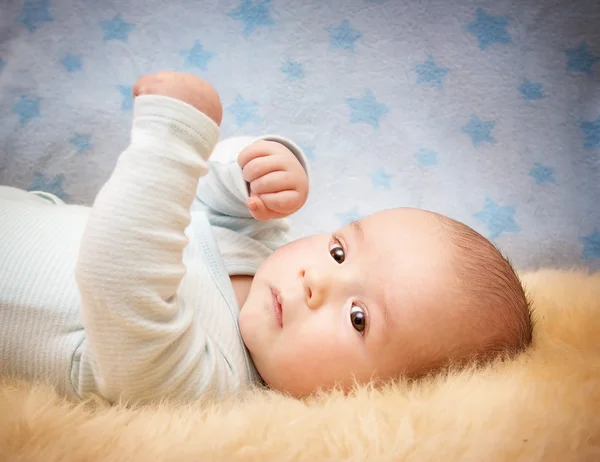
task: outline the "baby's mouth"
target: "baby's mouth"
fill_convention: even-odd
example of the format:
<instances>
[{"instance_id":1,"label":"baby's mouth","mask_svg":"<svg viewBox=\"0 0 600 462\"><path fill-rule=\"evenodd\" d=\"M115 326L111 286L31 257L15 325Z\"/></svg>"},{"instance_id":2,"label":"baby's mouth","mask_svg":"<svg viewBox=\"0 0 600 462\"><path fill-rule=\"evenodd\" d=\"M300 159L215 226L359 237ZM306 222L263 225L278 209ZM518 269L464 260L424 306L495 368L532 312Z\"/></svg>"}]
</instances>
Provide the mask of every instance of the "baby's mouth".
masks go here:
<instances>
[{"instance_id":1,"label":"baby's mouth","mask_svg":"<svg viewBox=\"0 0 600 462\"><path fill-rule=\"evenodd\" d=\"M277 322L281 329L283 326L283 315L282 310L281 297L277 292L272 289L271 291L272 295L272 303L274 314L275 312L275 317Z\"/></svg>"}]
</instances>

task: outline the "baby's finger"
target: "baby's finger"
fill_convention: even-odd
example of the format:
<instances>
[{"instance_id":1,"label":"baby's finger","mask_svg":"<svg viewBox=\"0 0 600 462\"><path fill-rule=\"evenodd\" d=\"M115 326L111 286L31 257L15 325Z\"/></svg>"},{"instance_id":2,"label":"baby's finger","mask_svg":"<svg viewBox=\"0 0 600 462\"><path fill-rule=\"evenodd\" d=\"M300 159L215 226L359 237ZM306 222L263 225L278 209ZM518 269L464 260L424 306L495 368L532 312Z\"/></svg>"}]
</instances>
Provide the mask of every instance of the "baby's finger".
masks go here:
<instances>
[{"instance_id":1,"label":"baby's finger","mask_svg":"<svg viewBox=\"0 0 600 462\"><path fill-rule=\"evenodd\" d=\"M265 140L260 140L251 144L246 147L239 153L238 158L238 163L241 168L243 168L251 161L258 158L271 156L273 152L277 152L277 148L279 148L279 143Z\"/></svg>"},{"instance_id":2,"label":"baby's finger","mask_svg":"<svg viewBox=\"0 0 600 462\"><path fill-rule=\"evenodd\" d=\"M284 163L285 163L281 156L269 156L267 157L260 157L252 160L246 164L242 171L244 179L249 183L269 173L281 170L285 167Z\"/></svg>"},{"instance_id":3,"label":"baby's finger","mask_svg":"<svg viewBox=\"0 0 600 462\"><path fill-rule=\"evenodd\" d=\"M298 210L301 206L301 202L299 199L299 192L292 190L287 190L274 193L261 194L261 199L268 210L279 214L288 215Z\"/></svg>"},{"instance_id":4,"label":"baby's finger","mask_svg":"<svg viewBox=\"0 0 600 462\"><path fill-rule=\"evenodd\" d=\"M255 219L264 221L272 219L282 218L286 216L286 215L269 210L265 205L261 198L257 196L251 196L246 202L249 208L251 214Z\"/></svg>"},{"instance_id":5,"label":"baby's finger","mask_svg":"<svg viewBox=\"0 0 600 462\"><path fill-rule=\"evenodd\" d=\"M268 210L262 200L257 196L251 196L246 200L246 204L251 214L255 219L260 220L268 220Z\"/></svg>"},{"instance_id":6,"label":"baby's finger","mask_svg":"<svg viewBox=\"0 0 600 462\"><path fill-rule=\"evenodd\" d=\"M260 177L250 182L250 188L253 193L258 194L273 193L293 189L295 188L294 176L285 171L275 171Z\"/></svg>"}]
</instances>

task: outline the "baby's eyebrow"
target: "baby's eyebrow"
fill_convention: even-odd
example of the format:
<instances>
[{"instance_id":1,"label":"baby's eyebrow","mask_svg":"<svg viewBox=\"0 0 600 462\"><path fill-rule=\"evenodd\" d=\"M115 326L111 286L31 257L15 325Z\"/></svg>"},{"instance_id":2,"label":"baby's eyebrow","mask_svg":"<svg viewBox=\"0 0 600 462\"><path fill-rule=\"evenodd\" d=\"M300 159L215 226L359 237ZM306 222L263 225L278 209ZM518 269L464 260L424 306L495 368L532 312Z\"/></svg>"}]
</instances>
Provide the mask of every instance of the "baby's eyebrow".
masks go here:
<instances>
[{"instance_id":1,"label":"baby's eyebrow","mask_svg":"<svg viewBox=\"0 0 600 462\"><path fill-rule=\"evenodd\" d=\"M353 231L358 240L364 241L364 231L359 221L352 221L350 224Z\"/></svg>"}]
</instances>

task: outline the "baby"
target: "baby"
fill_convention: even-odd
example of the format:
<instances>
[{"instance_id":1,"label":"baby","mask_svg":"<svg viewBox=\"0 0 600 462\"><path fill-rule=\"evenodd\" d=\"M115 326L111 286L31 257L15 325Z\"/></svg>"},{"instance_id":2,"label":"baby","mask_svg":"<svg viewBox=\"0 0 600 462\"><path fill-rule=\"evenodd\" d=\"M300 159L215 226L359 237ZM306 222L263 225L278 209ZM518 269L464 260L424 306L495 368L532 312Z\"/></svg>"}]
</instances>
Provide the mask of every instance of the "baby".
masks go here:
<instances>
[{"instance_id":1,"label":"baby","mask_svg":"<svg viewBox=\"0 0 600 462\"><path fill-rule=\"evenodd\" d=\"M0 187L0 375L51 383L62 393L81 399L95 393L110 401L147 402L164 398L187 399L235 392L257 382L299 398L337 386L346 391L357 383L380 382L400 376L419 377L451 365L478 362L523 350L532 340L532 325L527 301L515 272L492 244L470 228L442 215L415 209L396 209L379 212L329 234L312 236L288 242L286 217L304 206L309 184L305 157L294 143L282 137L232 138L217 144L223 108L214 87L192 75L163 72L141 78L134 87L135 106L130 146L121 155L113 173L90 208L64 204L52 195Z\"/></svg>"}]
</instances>

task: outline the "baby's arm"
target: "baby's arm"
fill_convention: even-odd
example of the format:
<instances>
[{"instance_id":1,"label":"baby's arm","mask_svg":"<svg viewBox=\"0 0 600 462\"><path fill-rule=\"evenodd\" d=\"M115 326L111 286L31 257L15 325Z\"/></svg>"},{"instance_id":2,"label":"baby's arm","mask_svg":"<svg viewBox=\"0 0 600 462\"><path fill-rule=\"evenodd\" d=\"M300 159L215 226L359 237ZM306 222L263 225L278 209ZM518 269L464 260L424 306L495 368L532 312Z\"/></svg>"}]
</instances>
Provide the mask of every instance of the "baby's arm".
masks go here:
<instances>
[{"instance_id":1,"label":"baby's arm","mask_svg":"<svg viewBox=\"0 0 600 462\"><path fill-rule=\"evenodd\" d=\"M121 155L112 175L96 198L81 244L76 273L82 301L82 321L87 333L80 360L86 366L78 376L73 376L74 387L81 395L93 390L111 401L121 399L148 399L163 396L189 386L186 375L194 368L203 352L192 349L194 306L186 306L178 300L176 294L186 270L182 260L184 249L188 243L184 232L190 222L190 210L199 177L208 171L207 161L218 139L221 116L221 105L217 94L211 86L196 77L167 73L140 79L134 90L136 96L130 145Z\"/></svg>"}]
</instances>

